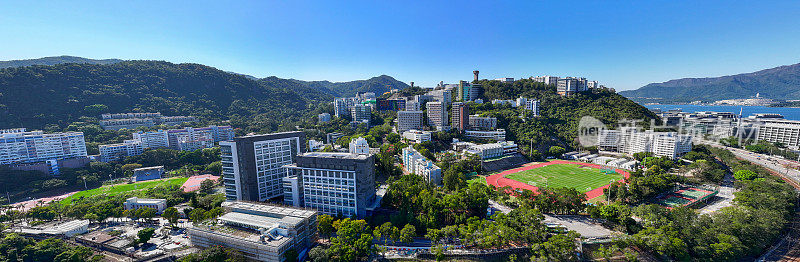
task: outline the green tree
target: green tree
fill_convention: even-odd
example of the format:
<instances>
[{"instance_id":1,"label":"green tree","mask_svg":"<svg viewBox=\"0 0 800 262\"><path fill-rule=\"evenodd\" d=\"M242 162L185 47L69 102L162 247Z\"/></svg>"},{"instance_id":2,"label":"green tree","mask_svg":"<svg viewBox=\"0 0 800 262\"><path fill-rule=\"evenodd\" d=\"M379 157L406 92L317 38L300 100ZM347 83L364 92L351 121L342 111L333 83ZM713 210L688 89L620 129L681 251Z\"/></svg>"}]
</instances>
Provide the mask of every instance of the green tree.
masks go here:
<instances>
[{"instance_id":1,"label":"green tree","mask_svg":"<svg viewBox=\"0 0 800 262\"><path fill-rule=\"evenodd\" d=\"M324 214L317 216L317 222L318 232L321 236L325 237L329 237L331 233L333 233L334 229L333 225L334 221L334 218L329 215L325 214Z\"/></svg>"},{"instance_id":2,"label":"green tree","mask_svg":"<svg viewBox=\"0 0 800 262\"><path fill-rule=\"evenodd\" d=\"M409 243L413 242L413 239L416 235L416 229L413 225L409 224L406 224L400 232L400 241L402 242Z\"/></svg>"},{"instance_id":3,"label":"green tree","mask_svg":"<svg viewBox=\"0 0 800 262\"><path fill-rule=\"evenodd\" d=\"M146 243L151 239L155 232L155 229L148 227L137 232L138 242L138 243L142 244Z\"/></svg>"},{"instance_id":4,"label":"green tree","mask_svg":"<svg viewBox=\"0 0 800 262\"><path fill-rule=\"evenodd\" d=\"M350 220L348 217L342 220L339 220L337 232L336 236L331 238L331 245L327 251L328 255L334 260L341 261L353 261L365 257L375 249L372 243L373 239L372 235L369 230L367 224L364 220Z\"/></svg>"},{"instance_id":5,"label":"green tree","mask_svg":"<svg viewBox=\"0 0 800 262\"><path fill-rule=\"evenodd\" d=\"M205 216L206 211L202 208L196 208L191 211L189 215L189 219L194 223L199 223L207 218Z\"/></svg>"},{"instance_id":6,"label":"green tree","mask_svg":"<svg viewBox=\"0 0 800 262\"><path fill-rule=\"evenodd\" d=\"M217 184L214 180L210 179L206 179L201 182L199 191L204 194L208 194L212 193Z\"/></svg>"},{"instance_id":7,"label":"green tree","mask_svg":"<svg viewBox=\"0 0 800 262\"><path fill-rule=\"evenodd\" d=\"M168 207L170 208L166 208L162 214L162 217L168 220L170 224L174 225L177 224L179 217L180 217L179 212L175 207Z\"/></svg>"},{"instance_id":8,"label":"green tree","mask_svg":"<svg viewBox=\"0 0 800 262\"><path fill-rule=\"evenodd\" d=\"M548 151L549 155L555 157L561 157L566 151L563 147L557 146L551 146Z\"/></svg>"},{"instance_id":9,"label":"green tree","mask_svg":"<svg viewBox=\"0 0 800 262\"><path fill-rule=\"evenodd\" d=\"M747 181L752 180L758 177L758 174L750 170L742 169L744 170L739 170L734 173L734 177L736 180L743 181Z\"/></svg>"}]
</instances>

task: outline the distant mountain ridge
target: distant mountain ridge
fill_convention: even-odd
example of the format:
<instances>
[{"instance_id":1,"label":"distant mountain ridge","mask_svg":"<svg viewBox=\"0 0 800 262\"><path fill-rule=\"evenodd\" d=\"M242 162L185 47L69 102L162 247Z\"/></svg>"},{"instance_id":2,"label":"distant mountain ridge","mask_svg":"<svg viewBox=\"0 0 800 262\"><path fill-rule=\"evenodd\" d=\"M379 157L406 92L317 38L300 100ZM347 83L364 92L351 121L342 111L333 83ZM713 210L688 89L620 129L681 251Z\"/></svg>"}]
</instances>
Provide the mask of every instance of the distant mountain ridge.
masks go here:
<instances>
[{"instance_id":1,"label":"distant mountain ridge","mask_svg":"<svg viewBox=\"0 0 800 262\"><path fill-rule=\"evenodd\" d=\"M87 58L63 55L64 56L59 56L47 57L32 59L13 60L5 61L0 61L0 69L4 68L15 67L20 67L36 65L53 65L70 63L85 64L112 64L124 61L119 59L91 59Z\"/></svg>"},{"instance_id":2,"label":"distant mountain ridge","mask_svg":"<svg viewBox=\"0 0 800 262\"><path fill-rule=\"evenodd\" d=\"M344 82L316 81L307 81L292 79L289 81L295 81L317 90L339 97L353 96L357 93L368 92L373 92L377 95L380 95L393 89L403 89L410 86L387 75L382 75L364 80L360 80Z\"/></svg>"},{"instance_id":3,"label":"distant mountain ridge","mask_svg":"<svg viewBox=\"0 0 800 262\"><path fill-rule=\"evenodd\" d=\"M728 99L747 98L760 93L761 97L776 99L800 99L800 63L791 65L781 66L750 73L708 78L687 78L672 80L661 83L652 83L635 90L621 91L620 94L638 101L644 100L654 102L680 102L703 101L712 101Z\"/></svg>"}]
</instances>

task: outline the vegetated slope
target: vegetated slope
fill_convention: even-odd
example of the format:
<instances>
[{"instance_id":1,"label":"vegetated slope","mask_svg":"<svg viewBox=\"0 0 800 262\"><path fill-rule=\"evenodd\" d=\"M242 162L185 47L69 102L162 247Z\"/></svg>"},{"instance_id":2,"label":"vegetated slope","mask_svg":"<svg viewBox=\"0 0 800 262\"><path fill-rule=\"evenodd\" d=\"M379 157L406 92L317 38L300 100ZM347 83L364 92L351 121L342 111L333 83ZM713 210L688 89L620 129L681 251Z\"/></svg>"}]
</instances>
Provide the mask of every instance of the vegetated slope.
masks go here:
<instances>
[{"instance_id":1,"label":"vegetated slope","mask_svg":"<svg viewBox=\"0 0 800 262\"><path fill-rule=\"evenodd\" d=\"M775 99L800 99L800 64L795 64L767 69L751 73L709 78L685 78L659 83L652 83L638 89L619 92L624 96L632 98L654 98L653 102L670 102L711 101L740 98L746 98L754 96L758 93L763 97Z\"/></svg>"},{"instance_id":2,"label":"vegetated slope","mask_svg":"<svg viewBox=\"0 0 800 262\"><path fill-rule=\"evenodd\" d=\"M544 149L550 145L565 145L575 148L579 146L577 141L578 129L580 119L585 116L591 116L610 126L624 120L633 120L644 121L646 125L651 119L659 119L656 115L644 107L618 94L605 90L596 89L566 97L556 94L554 86L523 79L510 83L504 83L493 80L482 80L478 82L484 86L487 103L475 105L470 109L471 113L477 113L498 118L498 127L507 129L507 140L516 140L526 152L530 142L534 144L535 149ZM535 118L528 117L519 118L523 108L514 108L490 104L491 99L512 99L520 96L540 100L540 116Z\"/></svg>"},{"instance_id":3,"label":"vegetated slope","mask_svg":"<svg viewBox=\"0 0 800 262\"><path fill-rule=\"evenodd\" d=\"M123 61L119 59L92 59L80 57L70 56L55 56L51 57L46 57L34 59L14 60L4 61L0 61L0 68L16 67L20 67L36 65L52 65L69 63L88 64L110 64L117 63Z\"/></svg>"},{"instance_id":4,"label":"vegetated slope","mask_svg":"<svg viewBox=\"0 0 800 262\"><path fill-rule=\"evenodd\" d=\"M125 61L109 65L87 64L59 64L51 66L32 66L0 69L0 128L24 127L36 129L51 125L65 126L84 117L95 117L104 112L160 112L166 115L194 115L205 121L221 121L230 119L233 125L250 130L268 131L280 129L320 104L315 99L330 99L332 96L301 87L253 80L241 75L228 73L211 67L197 64L176 64L158 61Z\"/></svg>"},{"instance_id":5,"label":"vegetated slope","mask_svg":"<svg viewBox=\"0 0 800 262\"><path fill-rule=\"evenodd\" d=\"M387 75L382 75L365 80L360 80L345 82L315 81L290 80L303 84L309 87L338 97L346 97L353 96L357 93L362 92L373 92L378 96L392 89L403 89L410 86Z\"/></svg>"}]
</instances>

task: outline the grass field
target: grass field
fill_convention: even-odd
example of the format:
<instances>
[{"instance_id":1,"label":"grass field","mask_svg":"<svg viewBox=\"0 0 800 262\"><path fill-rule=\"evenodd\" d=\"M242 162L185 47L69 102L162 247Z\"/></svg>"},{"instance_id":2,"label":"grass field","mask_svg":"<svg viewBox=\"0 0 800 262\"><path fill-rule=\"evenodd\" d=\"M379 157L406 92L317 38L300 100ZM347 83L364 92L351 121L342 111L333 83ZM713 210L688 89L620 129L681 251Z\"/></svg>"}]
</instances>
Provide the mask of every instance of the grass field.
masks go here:
<instances>
[{"instance_id":1,"label":"grass field","mask_svg":"<svg viewBox=\"0 0 800 262\"><path fill-rule=\"evenodd\" d=\"M554 164L507 175L504 177L539 187L545 186L554 187L565 187L574 188L582 192L586 192L591 190L608 184L614 181L618 181L624 177L620 174L613 174L609 175L601 173L600 169L572 164Z\"/></svg>"},{"instance_id":2,"label":"grass field","mask_svg":"<svg viewBox=\"0 0 800 262\"><path fill-rule=\"evenodd\" d=\"M77 198L102 194L106 194L111 196L126 192L147 189L162 185L182 185L189 178L181 177L175 177L166 179L150 181L146 181L130 184L120 184L105 186L99 188L77 192L61 201L61 203L70 204L73 199L79 199Z\"/></svg>"}]
</instances>

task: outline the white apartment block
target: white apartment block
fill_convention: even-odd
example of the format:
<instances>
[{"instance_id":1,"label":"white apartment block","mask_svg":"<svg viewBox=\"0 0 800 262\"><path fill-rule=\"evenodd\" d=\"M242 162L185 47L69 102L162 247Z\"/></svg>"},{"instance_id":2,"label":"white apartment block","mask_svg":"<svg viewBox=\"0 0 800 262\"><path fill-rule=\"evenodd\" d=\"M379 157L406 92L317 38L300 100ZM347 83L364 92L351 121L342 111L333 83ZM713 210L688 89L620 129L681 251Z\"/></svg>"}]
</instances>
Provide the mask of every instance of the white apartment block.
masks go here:
<instances>
[{"instance_id":1,"label":"white apartment block","mask_svg":"<svg viewBox=\"0 0 800 262\"><path fill-rule=\"evenodd\" d=\"M524 104L525 111L526 110L528 110L532 112L532 116L534 117L538 117L540 115L539 112L539 100L536 100L532 99L530 100L526 100Z\"/></svg>"},{"instance_id":2,"label":"white apartment block","mask_svg":"<svg viewBox=\"0 0 800 262\"><path fill-rule=\"evenodd\" d=\"M423 177L427 181L435 185L442 185L442 170L431 161L426 158L413 148L409 146L402 149L402 155L403 167L406 172L410 174L415 174Z\"/></svg>"},{"instance_id":3,"label":"white apartment block","mask_svg":"<svg viewBox=\"0 0 800 262\"><path fill-rule=\"evenodd\" d=\"M432 137L432 136L431 132L427 131L413 130L409 130L402 133L403 138L407 139L416 143L420 143L424 142L431 141Z\"/></svg>"},{"instance_id":4,"label":"white apartment block","mask_svg":"<svg viewBox=\"0 0 800 262\"><path fill-rule=\"evenodd\" d=\"M356 104L357 100L356 98L352 97L348 97L346 98L338 98L334 99L334 106L335 116L342 118L349 117L351 113L351 108Z\"/></svg>"},{"instance_id":5,"label":"white apartment block","mask_svg":"<svg viewBox=\"0 0 800 262\"><path fill-rule=\"evenodd\" d=\"M535 77L532 77L530 78L536 82L539 82L544 83L548 85L556 85L559 80L559 77L553 76L539 76Z\"/></svg>"},{"instance_id":6,"label":"white apartment block","mask_svg":"<svg viewBox=\"0 0 800 262\"><path fill-rule=\"evenodd\" d=\"M167 135L167 131L163 130L159 130L157 131L152 131L144 132L140 131L132 134L134 140L140 141L142 148L146 149L155 148L169 148L169 140Z\"/></svg>"},{"instance_id":7,"label":"white apartment block","mask_svg":"<svg viewBox=\"0 0 800 262\"><path fill-rule=\"evenodd\" d=\"M657 132L647 131L643 132L633 129L625 129L623 130L600 130L598 134L598 148L604 150L615 151L625 153L630 155L641 152L651 152L656 156L662 157L677 158L692 150L692 135L681 135L674 132Z\"/></svg>"},{"instance_id":8,"label":"white apartment block","mask_svg":"<svg viewBox=\"0 0 800 262\"><path fill-rule=\"evenodd\" d=\"M349 153L354 154L369 154L369 145L366 139L362 137L358 137L350 142L349 145Z\"/></svg>"},{"instance_id":9,"label":"white apartment block","mask_svg":"<svg viewBox=\"0 0 800 262\"><path fill-rule=\"evenodd\" d=\"M504 78L499 78L495 79L495 80L505 83L509 83L514 82L515 79L514 78L506 77L502 77Z\"/></svg>"},{"instance_id":10,"label":"white apartment block","mask_svg":"<svg viewBox=\"0 0 800 262\"><path fill-rule=\"evenodd\" d=\"M564 96L568 96L576 93L586 91L587 89L587 82L585 78L566 77L568 78L560 79L558 80L557 89L557 93Z\"/></svg>"},{"instance_id":11,"label":"white apartment block","mask_svg":"<svg viewBox=\"0 0 800 262\"><path fill-rule=\"evenodd\" d=\"M41 131L27 131L23 128L20 129L11 129L0 131L0 165L43 162L53 160L65 159L70 158L87 157L87 154L83 132L72 132L54 133L46 134Z\"/></svg>"},{"instance_id":12,"label":"white apartment block","mask_svg":"<svg viewBox=\"0 0 800 262\"><path fill-rule=\"evenodd\" d=\"M103 162L108 162L121 160L123 157L134 156L142 154L144 149L142 146L140 141L136 140L125 140L123 143L99 145L100 161Z\"/></svg>"},{"instance_id":13,"label":"white apartment block","mask_svg":"<svg viewBox=\"0 0 800 262\"><path fill-rule=\"evenodd\" d=\"M757 140L765 141L773 143L781 143L790 148L797 149L800 145L800 121L785 120L779 119L773 120L762 120L762 123L758 125L758 129L756 137Z\"/></svg>"},{"instance_id":14,"label":"white apartment block","mask_svg":"<svg viewBox=\"0 0 800 262\"><path fill-rule=\"evenodd\" d=\"M447 103L439 102L428 102L426 105L428 118L429 120L429 126L440 127L448 126L449 122L447 110Z\"/></svg>"},{"instance_id":15,"label":"white apartment block","mask_svg":"<svg viewBox=\"0 0 800 262\"><path fill-rule=\"evenodd\" d=\"M397 111L397 132L403 134L401 133L406 131L414 129L419 130L423 129L423 111Z\"/></svg>"},{"instance_id":16,"label":"white apartment block","mask_svg":"<svg viewBox=\"0 0 800 262\"><path fill-rule=\"evenodd\" d=\"M226 141L220 142L220 146L222 169L222 174L227 200L265 201L283 195L283 179L287 174L287 170L282 166L294 163L295 156L305 151L305 134L301 132L285 132L263 135L254 135L237 137L232 141Z\"/></svg>"}]
</instances>

